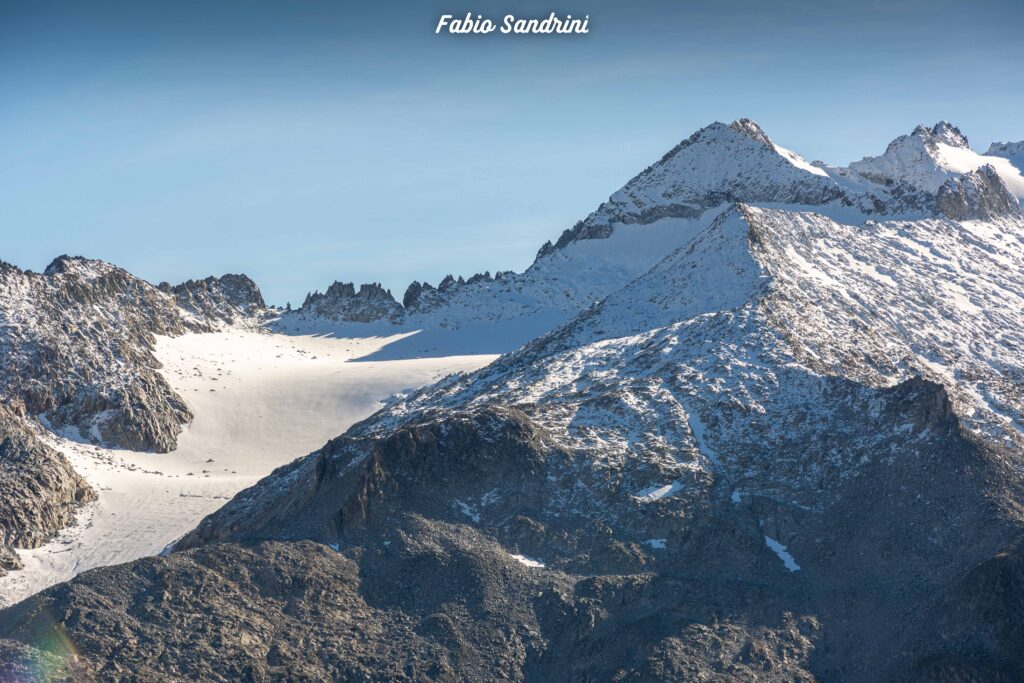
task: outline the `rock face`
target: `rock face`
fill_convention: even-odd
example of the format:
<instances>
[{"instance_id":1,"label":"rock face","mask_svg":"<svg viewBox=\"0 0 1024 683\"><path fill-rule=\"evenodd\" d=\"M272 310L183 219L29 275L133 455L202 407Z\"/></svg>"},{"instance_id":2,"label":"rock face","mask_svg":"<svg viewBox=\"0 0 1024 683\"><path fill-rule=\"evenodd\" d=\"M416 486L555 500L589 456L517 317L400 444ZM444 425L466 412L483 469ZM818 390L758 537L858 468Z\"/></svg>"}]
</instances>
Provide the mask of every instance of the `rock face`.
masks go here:
<instances>
[{"instance_id":1,"label":"rock face","mask_svg":"<svg viewBox=\"0 0 1024 683\"><path fill-rule=\"evenodd\" d=\"M190 280L173 287L165 282L158 286L163 291L173 294L179 306L204 320L232 323L258 316L264 312L266 306L260 291L255 282L245 275L228 274L218 278L210 276L203 280Z\"/></svg>"},{"instance_id":2,"label":"rock face","mask_svg":"<svg viewBox=\"0 0 1024 683\"><path fill-rule=\"evenodd\" d=\"M63 456L34 436L41 423L55 430L72 430L72 434L99 444L135 450L164 452L174 448L180 429L192 416L186 405L158 372L159 364L153 353L154 336L210 331L223 324L257 321L266 309L258 289L247 277L234 275L157 288L114 266L95 260L63 256L54 260L41 275L0 262L0 571L18 568L19 562L11 548L35 548L73 520L76 507L96 497Z\"/></svg>"},{"instance_id":3,"label":"rock face","mask_svg":"<svg viewBox=\"0 0 1024 683\"><path fill-rule=\"evenodd\" d=\"M41 545L60 529L73 522L75 510L82 504L96 499L96 494L74 470L63 455L41 442L27 427L24 419L5 406L0 405L0 573L21 567L12 548L33 548Z\"/></svg>"},{"instance_id":4,"label":"rock face","mask_svg":"<svg viewBox=\"0 0 1024 683\"><path fill-rule=\"evenodd\" d=\"M940 188L936 198L937 209L944 215L955 220L963 220L974 219L985 220L1001 216L1011 216L1022 212L1018 200L1007 189L994 168L990 165L986 165L976 170L946 181Z\"/></svg>"},{"instance_id":5,"label":"rock face","mask_svg":"<svg viewBox=\"0 0 1024 683\"><path fill-rule=\"evenodd\" d=\"M42 275L4 264L0 266L0 395L22 402L28 415L41 415L56 429L74 427L84 438L103 444L136 450L166 451L173 448L182 425L192 418L186 406L157 371L158 363L152 354L153 334L171 335L212 330L218 324L257 314L263 307L259 292L246 276L228 276L159 289L105 262L63 256L51 263Z\"/></svg>"},{"instance_id":6,"label":"rock face","mask_svg":"<svg viewBox=\"0 0 1024 683\"><path fill-rule=\"evenodd\" d=\"M120 269L98 261L61 257L53 262L41 275L6 266L0 274L4 305L0 309L3 320L4 365L0 373L5 394L23 401L28 415L43 415L55 428L74 427L88 439L131 449L165 451L173 447L181 425L192 415L155 369L157 362L152 353L152 334L173 334L208 329L208 324L183 313L171 297Z\"/></svg>"},{"instance_id":7,"label":"rock face","mask_svg":"<svg viewBox=\"0 0 1024 683\"><path fill-rule=\"evenodd\" d=\"M301 308L296 313L307 317L312 316L338 321L357 322L369 322L381 320L397 321L401 317L402 309L389 290L383 289L379 283L362 284L357 292L353 284L335 281L324 293L316 292L308 294Z\"/></svg>"}]
</instances>

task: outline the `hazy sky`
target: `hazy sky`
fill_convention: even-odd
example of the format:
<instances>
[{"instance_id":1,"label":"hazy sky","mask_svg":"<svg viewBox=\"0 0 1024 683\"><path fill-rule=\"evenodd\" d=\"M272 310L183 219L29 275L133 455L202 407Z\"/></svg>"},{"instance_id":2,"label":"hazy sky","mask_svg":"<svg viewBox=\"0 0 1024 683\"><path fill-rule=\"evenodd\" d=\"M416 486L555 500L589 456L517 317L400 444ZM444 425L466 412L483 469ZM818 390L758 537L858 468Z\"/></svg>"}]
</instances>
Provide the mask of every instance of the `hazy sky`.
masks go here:
<instances>
[{"instance_id":1,"label":"hazy sky","mask_svg":"<svg viewBox=\"0 0 1024 683\"><path fill-rule=\"evenodd\" d=\"M0 259L40 271L58 253L80 254L112 261L156 283L237 271L253 276L271 303L299 302L307 290L326 287L332 280L381 281L399 297L411 278L436 282L445 274L527 267L542 242L554 238L673 145L713 120L753 117L778 142L811 158L840 163L883 151L888 141L920 124L947 118L960 126L977 149L994 140L1024 139L1024 2L714 0L502 2L316 2L304 1L49 2L0 0ZM489 15L590 14L590 35L583 37L436 36L433 32L439 14L471 10Z\"/></svg>"}]
</instances>

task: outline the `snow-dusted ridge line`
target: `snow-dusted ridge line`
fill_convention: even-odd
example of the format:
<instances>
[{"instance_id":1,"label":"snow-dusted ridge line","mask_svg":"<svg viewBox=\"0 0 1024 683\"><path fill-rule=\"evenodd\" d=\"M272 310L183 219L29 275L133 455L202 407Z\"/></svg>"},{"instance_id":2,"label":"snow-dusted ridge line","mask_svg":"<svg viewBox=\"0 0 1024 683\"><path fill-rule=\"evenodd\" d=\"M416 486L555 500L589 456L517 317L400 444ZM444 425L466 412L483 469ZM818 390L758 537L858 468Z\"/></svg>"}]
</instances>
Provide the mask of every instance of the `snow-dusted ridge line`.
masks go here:
<instances>
[{"instance_id":1,"label":"snow-dusted ridge line","mask_svg":"<svg viewBox=\"0 0 1024 683\"><path fill-rule=\"evenodd\" d=\"M1019 235L1024 229L1020 216L988 222L934 219L847 226L815 213L740 206L724 213L688 245L671 254L649 272L571 322L470 376L455 376L397 402L359 429L383 432L409 420L436 419L437 412L485 404L510 404L522 407L572 450L586 453L597 462L620 462L625 453L636 459L638 479L632 494L639 501L653 500L685 486L695 471L715 475L715 460L724 461L722 476L737 476L736 450L746 451L760 439L749 417L725 417L718 403L743 405L746 416L798 410L814 414L831 377L882 390L921 375L945 387L958 417L973 430L998 443L1021 445L1022 404L1009 376L1024 376L1024 362L1014 350L1024 337L1024 283L1019 266L1024 260ZM760 482L752 490L801 490L796 480ZM645 452L662 454L656 476L641 476ZM788 492L781 497L801 506L821 502ZM787 430L768 421L768 433L783 439ZM788 399L773 395L779 383L786 383ZM982 346L990 348L983 356L971 351Z\"/></svg>"},{"instance_id":2,"label":"snow-dusted ridge line","mask_svg":"<svg viewBox=\"0 0 1024 683\"><path fill-rule=\"evenodd\" d=\"M400 303L382 290L375 301L358 294L317 300L283 317L282 329L351 334L366 323L421 333L392 352L423 356L451 344L450 334L470 335L489 351L507 351L552 328L643 273L674 248L683 245L731 203L813 209L844 222L863 223L867 219L948 217L985 219L1019 210L1019 199L1024 196L1024 179L1004 153L982 155L971 151L959 129L946 122L920 127L892 142L884 154L840 167L809 161L775 143L753 120L741 119L729 124L715 122L693 134L627 183L585 219L542 248L532 266L522 273L479 274L467 279L448 276L436 287L414 281ZM992 176L972 176L991 166Z\"/></svg>"}]
</instances>

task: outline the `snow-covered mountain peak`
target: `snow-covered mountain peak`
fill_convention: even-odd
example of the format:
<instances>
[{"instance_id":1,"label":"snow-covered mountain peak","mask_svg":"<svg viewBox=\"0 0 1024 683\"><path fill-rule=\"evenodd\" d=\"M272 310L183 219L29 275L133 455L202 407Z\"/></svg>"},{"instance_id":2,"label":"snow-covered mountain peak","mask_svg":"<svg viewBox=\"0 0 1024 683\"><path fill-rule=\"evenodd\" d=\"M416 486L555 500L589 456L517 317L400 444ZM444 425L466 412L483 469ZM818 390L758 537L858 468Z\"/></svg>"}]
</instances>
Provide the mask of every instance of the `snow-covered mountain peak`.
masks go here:
<instances>
[{"instance_id":1,"label":"snow-covered mountain peak","mask_svg":"<svg viewBox=\"0 0 1024 683\"><path fill-rule=\"evenodd\" d=\"M618 225L647 225L668 217L690 219L697 218L709 209L733 202L770 202L812 205L820 205L841 199L843 192L824 170L809 163L797 154L775 144L756 123L748 119L740 119L730 124L716 122L704 127L682 142L616 192L592 214L562 235L554 245L546 245L538 255L542 257L575 241L608 237Z\"/></svg>"},{"instance_id":2,"label":"snow-covered mountain peak","mask_svg":"<svg viewBox=\"0 0 1024 683\"><path fill-rule=\"evenodd\" d=\"M44 269L43 274L47 276L52 276L64 274L73 275L87 279L91 279L103 274L114 271L123 272L127 277L128 273L104 261L78 256L61 255L53 259Z\"/></svg>"},{"instance_id":3,"label":"snow-covered mountain peak","mask_svg":"<svg viewBox=\"0 0 1024 683\"><path fill-rule=\"evenodd\" d=\"M771 140L759 125L753 120L746 118L741 118L728 125L730 129L741 133L756 141L769 146L773 144Z\"/></svg>"},{"instance_id":4,"label":"snow-covered mountain peak","mask_svg":"<svg viewBox=\"0 0 1024 683\"><path fill-rule=\"evenodd\" d=\"M916 191L934 195L951 178L976 170L986 164L992 165L1008 188L1017 198L1024 197L1024 177L1007 159L996 156L981 155L970 149L966 137L952 124L942 121L929 128L920 124L908 135L901 136L892 141L882 156L868 157L849 165L849 170L869 181L889 188L902 186L907 189L900 194Z\"/></svg>"},{"instance_id":5,"label":"snow-covered mountain peak","mask_svg":"<svg viewBox=\"0 0 1024 683\"><path fill-rule=\"evenodd\" d=\"M919 136L927 142L944 144L965 149L969 149L969 144L965 135L961 132L959 128L944 120L935 124L929 129L924 126L920 125L914 130L913 135Z\"/></svg>"},{"instance_id":6,"label":"snow-covered mountain peak","mask_svg":"<svg viewBox=\"0 0 1024 683\"><path fill-rule=\"evenodd\" d=\"M817 165L807 161L797 153L782 147L773 142L760 126L751 119L741 118L730 124L729 129L741 133L765 146L768 150L773 151L781 156L789 163L797 168L815 175L827 177L827 173Z\"/></svg>"}]
</instances>

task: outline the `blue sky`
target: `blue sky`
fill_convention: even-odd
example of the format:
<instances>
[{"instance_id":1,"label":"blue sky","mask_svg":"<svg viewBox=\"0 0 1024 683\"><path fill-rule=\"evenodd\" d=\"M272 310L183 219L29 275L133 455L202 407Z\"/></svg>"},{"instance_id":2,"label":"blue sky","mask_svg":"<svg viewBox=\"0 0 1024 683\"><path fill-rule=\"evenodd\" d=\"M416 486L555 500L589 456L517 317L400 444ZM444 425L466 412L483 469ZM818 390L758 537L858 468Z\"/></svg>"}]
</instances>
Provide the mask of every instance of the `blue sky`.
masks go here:
<instances>
[{"instance_id":1,"label":"blue sky","mask_svg":"<svg viewBox=\"0 0 1024 683\"><path fill-rule=\"evenodd\" d=\"M442 2L431 0L371 2L54 2L0 2L0 259L40 271L58 253L84 254L116 263L154 282L244 271L256 279L270 302L293 302L334 280L381 281L399 296L409 280L527 267L541 243L558 235L669 148L705 124L747 116L756 119L776 141L812 159L841 163L882 151L889 140L919 124L947 118L960 126L977 149L994 140L1024 139L1024 3L1017 0L967 2L681 1ZM436 36L432 30L440 14L471 10L489 15L590 14L591 33L584 37Z\"/></svg>"}]
</instances>

